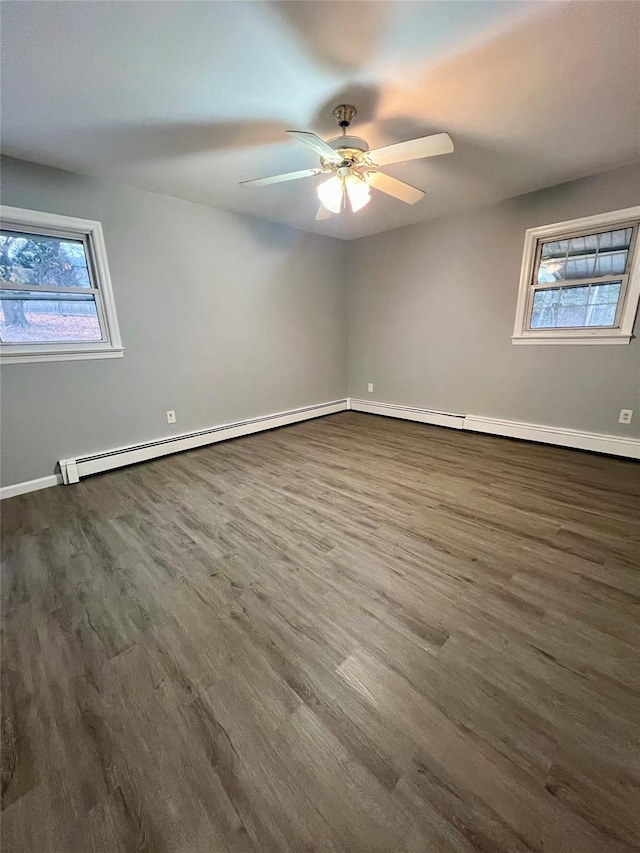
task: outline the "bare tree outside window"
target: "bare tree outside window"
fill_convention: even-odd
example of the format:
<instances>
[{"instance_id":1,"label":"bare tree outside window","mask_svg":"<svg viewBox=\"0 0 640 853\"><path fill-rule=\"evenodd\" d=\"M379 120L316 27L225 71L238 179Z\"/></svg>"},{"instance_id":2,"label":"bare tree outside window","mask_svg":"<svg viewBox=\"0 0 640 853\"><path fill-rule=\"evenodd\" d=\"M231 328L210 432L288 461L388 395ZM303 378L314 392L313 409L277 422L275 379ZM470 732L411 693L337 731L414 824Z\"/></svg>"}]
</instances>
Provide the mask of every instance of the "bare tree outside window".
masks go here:
<instances>
[{"instance_id":1,"label":"bare tree outside window","mask_svg":"<svg viewBox=\"0 0 640 853\"><path fill-rule=\"evenodd\" d=\"M101 223L69 216L0 205L0 359L3 364L84 359L120 358L123 354Z\"/></svg>"},{"instance_id":2,"label":"bare tree outside window","mask_svg":"<svg viewBox=\"0 0 640 853\"><path fill-rule=\"evenodd\" d=\"M1 301L0 329L4 341L66 339L99 340L100 335L93 298L73 295L61 298L58 292L47 294L40 291L13 291L5 290ZM0 233L0 278L5 284L30 285L59 289L68 288L90 288L89 271L83 242L7 231Z\"/></svg>"}]
</instances>

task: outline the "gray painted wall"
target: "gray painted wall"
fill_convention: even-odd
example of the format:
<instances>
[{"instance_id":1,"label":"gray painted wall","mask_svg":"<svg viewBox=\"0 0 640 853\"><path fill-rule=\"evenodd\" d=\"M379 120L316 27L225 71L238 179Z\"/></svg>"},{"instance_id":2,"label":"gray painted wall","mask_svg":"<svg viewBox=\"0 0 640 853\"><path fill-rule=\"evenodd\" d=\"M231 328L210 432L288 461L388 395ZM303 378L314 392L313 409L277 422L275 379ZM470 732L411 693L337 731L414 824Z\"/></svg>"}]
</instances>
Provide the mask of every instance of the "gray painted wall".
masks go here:
<instances>
[{"instance_id":1,"label":"gray painted wall","mask_svg":"<svg viewBox=\"0 0 640 853\"><path fill-rule=\"evenodd\" d=\"M54 169L5 158L2 164L2 204L102 221L125 355L123 359L11 365L2 368L2 484L11 484L53 474L58 459L344 397L346 392L346 308L343 281L343 242L131 188L106 183ZM176 426L166 424L167 409L177 410Z\"/></svg>"},{"instance_id":2,"label":"gray painted wall","mask_svg":"<svg viewBox=\"0 0 640 853\"><path fill-rule=\"evenodd\" d=\"M636 338L627 346L515 346L511 344L525 232L527 228L637 205L640 201L640 167L634 165L516 198L465 214L426 222L351 242L347 256L349 396L457 413L470 414L633 437L640 436L640 341ZM633 423L627 426L617 424L620 408L635 409ZM368 382L374 383L374 394L367 394Z\"/></svg>"},{"instance_id":3,"label":"gray painted wall","mask_svg":"<svg viewBox=\"0 0 640 853\"><path fill-rule=\"evenodd\" d=\"M640 167L628 167L514 199L466 214L432 221L346 243L128 187L109 184L75 174L6 158L2 165L2 203L102 221L125 351L124 359L14 365L2 368L2 485L7 485L52 474L58 459L221 424L346 396L347 346L349 395L420 407L636 437L640 435L640 341L625 346L512 347L511 340L525 229L530 227L637 204L640 199ZM636 410L631 427L617 424L620 408ZM177 425L166 425L166 409L177 410ZM375 393L367 395L367 383L374 382Z\"/></svg>"}]
</instances>

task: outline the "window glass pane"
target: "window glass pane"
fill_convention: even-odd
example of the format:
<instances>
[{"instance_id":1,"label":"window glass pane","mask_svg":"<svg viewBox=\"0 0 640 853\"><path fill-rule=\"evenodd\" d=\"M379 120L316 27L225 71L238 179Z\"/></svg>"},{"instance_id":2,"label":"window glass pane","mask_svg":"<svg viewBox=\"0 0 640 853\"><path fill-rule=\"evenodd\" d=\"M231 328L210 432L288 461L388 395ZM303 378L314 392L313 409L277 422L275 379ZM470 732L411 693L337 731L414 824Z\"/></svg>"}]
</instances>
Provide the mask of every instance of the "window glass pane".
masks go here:
<instances>
[{"instance_id":1,"label":"window glass pane","mask_svg":"<svg viewBox=\"0 0 640 853\"><path fill-rule=\"evenodd\" d=\"M563 306L574 305L587 305L589 294L589 286L582 286L580 287L569 287L557 290L559 304Z\"/></svg>"},{"instance_id":2,"label":"window glass pane","mask_svg":"<svg viewBox=\"0 0 640 853\"><path fill-rule=\"evenodd\" d=\"M580 327L585 325L587 305L581 306L573 306L559 307L557 314L556 327Z\"/></svg>"},{"instance_id":3,"label":"window glass pane","mask_svg":"<svg viewBox=\"0 0 640 853\"><path fill-rule=\"evenodd\" d=\"M564 278L568 280L573 279L579 279L592 278L595 273L596 254L588 256L575 258L571 258L567 261Z\"/></svg>"},{"instance_id":4,"label":"window glass pane","mask_svg":"<svg viewBox=\"0 0 640 853\"><path fill-rule=\"evenodd\" d=\"M73 240L5 230L0 232L0 278L11 283L58 287L90 287L91 285L84 243L80 240Z\"/></svg>"},{"instance_id":5,"label":"window glass pane","mask_svg":"<svg viewBox=\"0 0 640 853\"><path fill-rule=\"evenodd\" d=\"M540 261L537 279L537 284L550 283L565 279L566 260L564 258L560 259L552 257L549 257Z\"/></svg>"},{"instance_id":6,"label":"window glass pane","mask_svg":"<svg viewBox=\"0 0 640 853\"><path fill-rule=\"evenodd\" d=\"M579 255L584 255L587 251L586 240L584 236L569 239L568 253L570 256Z\"/></svg>"},{"instance_id":7,"label":"window glass pane","mask_svg":"<svg viewBox=\"0 0 640 853\"><path fill-rule=\"evenodd\" d=\"M614 326L618 302L622 283L619 281L605 284L574 286L538 289L534 294L530 328L568 328L602 326Z\"/></svg>"},{"instance_id":8,"label":"window glass pane","mask_svg":"<svg viewBox=\"0 0 640 853\"><path fill-rule=\"evenodd\" d=\"M535 291L534 298L534 308L548 308L557 304L558 298L558 289L541 289Z\"/></svg>"},{"instance_id":9,"label":"window glass pane","mask_svg":"<svg viewBox=\"0 0 640 853\"><path fill-rule=\"evenodd\" d=\"M537 278L537 283L550 283L557 281L584 279L607 275L616 275L623 274L627 263L628 251L631 241L633 229L631 227L601 233L582 235L565 240L553 241L542 244L540 261Z\"/></svg>"},{"instance_id":10,"label":"window glass pane","mask_svg":"<svg viewBox=\"0 0 640 853\"><path fill-rule=\"evenodd\" d=\"M620 252L612 253L608 253L599 255L597 261L595 274L598 276L603 275L618 275L624 273L627 260L627 252Z\"/></svg>"},{"instance_id":11,"label":"window glass pane","mask_svg":"<svg viewBox=\"0 0 640 853\"><path fill-rule=\"evenodd\" d=\"M532 312L531 324L531 328L554 328L556 324L556 312L555 308L535 308Z\"/></svg>"},{"instance_id":12,"label":"window glass pane","mask_svg":"<svg viewBox=\"0 0 640 853\"><path fill-rule=\"evenodd\" d=\"M589 306L585 325L590 326L611 326L615 323L616 310L617 306L614 302L613 304L597 304Z\"/></svg>"},{"instance_id":13,"label":"window glass pane","mask_svg":"<svg viewBox=\"0 0 640 853\"><path fill-rule=\"evenodd\" d=\"M595 252L589 253L586 252L570 254L567 261L565 278L570 279L586 278L593 277L595 273L596 257Z\"/></svg>"},{"instance_id":14,"label":"window glass pane","mask_svg":"<svg viewBox=\"0 0 640 853\"><path fill-rule=\"evenodd\" d=\"M589 285L581 285L583 286L563 287L539 289L535 291L534 296L533 305L534 309L546 307L555 307L575 305L586 305L588 301L589 289Z\"/></svg>"},{"instance_id":15,"label":"window glass pane","mask_svg":"<svg viewBox=\"0 0 640 853\"><path fill-rule=\"evenodd\" d=\"M632 228L622 229L611 232L611 244L612 248L629 248L631 240Z\"/></svg>"},{"instance_id":16,"label":"window glass pane","mask_svg":"<svg viewBox=\"0 0 640 853\"><path fill-rule=\"evenodd\" d=\"M564 273L566 257L568 249L568 240L560 240L543 243L541 249L541 259L539 267L537 281L541 283L553 282L559 280L563 280L565 277Z\"/></svg>"},{"instance_id":17,"label":"window glass pane","mask_svg":"<svg viewBox=\"0 0 640 853\"><path fill-rule=\"evenodd\" d=\"M609 252L598 256L596 266L596 275L611 275L613 268L613 255ZM624 271L624 263L622 269L618 271L620 272Z\"/></svg>"},{"instance_id":18,"label":"window glass pane","mask_svg":"<svg viewBox=\"0 0 640 853\"><path fill-rule=\"evenodd\" d=\"M591 286L589 298L589 303L610 303L617 304L621 287L621 282L611 283Z\"/></svg>"},{"instance_id":19,"label":"window glass pane","mask_svg":"<svg viewBox=\"0 0 640 853\"><path fill-rule=\"evenodd\" d=\"M0 341L4 343L43 342L96 342L102 339L95 301L93 294L68 294L58 298L58 294L29 291L17 291L1 290L0 295Z\"/></svg>"},{"instance_id":20,"label":"window glass pane","mask_svg":"<svg viewBox=\"0 0 640 853\"><path fill-rule=\"evenodd\" d=\"M554 241L546 243L543 243L541 257L544 258L563 258L566 256L568 248L568 240L561 240L559 241Z\"/></svg>"}]
</instances>

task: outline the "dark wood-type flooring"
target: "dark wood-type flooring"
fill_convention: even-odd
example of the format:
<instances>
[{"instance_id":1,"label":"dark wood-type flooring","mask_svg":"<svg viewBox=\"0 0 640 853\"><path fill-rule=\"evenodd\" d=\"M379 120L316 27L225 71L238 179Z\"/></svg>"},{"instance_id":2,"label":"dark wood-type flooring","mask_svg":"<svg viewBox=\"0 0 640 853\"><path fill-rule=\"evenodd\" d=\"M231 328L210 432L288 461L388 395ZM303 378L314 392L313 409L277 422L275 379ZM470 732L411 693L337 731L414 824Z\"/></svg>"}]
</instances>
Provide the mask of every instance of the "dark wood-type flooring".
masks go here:
<instances>
[{"instance_id":1,"label":"dark wood-type flooring","mask_svg":"<svg viewBox=\"0 0 640 853\"><path fill-rule=\"evenodd\" d=\"M3 831L4 853L225 853L229 851L384 851L388 853L557 853L617 853L640 849L640 466L631 462L348 412L194 451L3 502Z\"/></svg>"}]
</instances>

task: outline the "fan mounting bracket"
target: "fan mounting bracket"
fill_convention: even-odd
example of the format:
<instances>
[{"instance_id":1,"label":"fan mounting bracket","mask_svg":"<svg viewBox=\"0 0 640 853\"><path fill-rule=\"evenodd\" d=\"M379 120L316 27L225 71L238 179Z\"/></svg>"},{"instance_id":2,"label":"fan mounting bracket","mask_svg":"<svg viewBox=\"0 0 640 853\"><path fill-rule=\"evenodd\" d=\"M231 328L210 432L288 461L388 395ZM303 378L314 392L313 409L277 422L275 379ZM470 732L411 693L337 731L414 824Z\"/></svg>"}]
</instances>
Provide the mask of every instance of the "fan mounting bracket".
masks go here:
<instances>
[{"instance_id":1,"label":"fan mounting bracket","mask_svg":"<svg viewBox=\"0 0 640 853\"><path fill-rule=\"evenodd\" d=\"M347 104L343 104L336 107L332 113L340 128L345 128L349 127L357 112L354 106Z\"/></svg>"}]
</instances>

